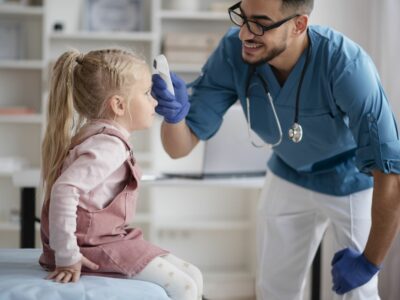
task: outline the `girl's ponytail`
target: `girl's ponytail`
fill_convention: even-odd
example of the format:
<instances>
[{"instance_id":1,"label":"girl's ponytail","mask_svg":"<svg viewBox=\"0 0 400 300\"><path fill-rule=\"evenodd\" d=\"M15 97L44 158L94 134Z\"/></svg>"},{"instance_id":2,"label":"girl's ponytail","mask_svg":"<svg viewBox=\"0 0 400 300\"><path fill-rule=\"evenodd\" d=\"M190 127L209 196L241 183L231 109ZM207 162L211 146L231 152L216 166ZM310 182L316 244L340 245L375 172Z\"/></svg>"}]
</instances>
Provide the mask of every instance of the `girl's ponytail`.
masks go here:
<instances>
[{"instance_id":1,"label":"girl's ponytail","mask_svg":"<svg viewBox=\"0 0 400 300\"><path fill-rule=\"evenodd\" d=\"M58 176L65 158L68 152L71 140L73 124L74 112L73 83L74 85L74 69L81 55L78 51L74 50L65 53L57 60L53 70L49 97L48 100L47 125L42 145L42 174L45 196L44 200L47 201L50 197L51 189Z\"/></svg>"}]
</instances>

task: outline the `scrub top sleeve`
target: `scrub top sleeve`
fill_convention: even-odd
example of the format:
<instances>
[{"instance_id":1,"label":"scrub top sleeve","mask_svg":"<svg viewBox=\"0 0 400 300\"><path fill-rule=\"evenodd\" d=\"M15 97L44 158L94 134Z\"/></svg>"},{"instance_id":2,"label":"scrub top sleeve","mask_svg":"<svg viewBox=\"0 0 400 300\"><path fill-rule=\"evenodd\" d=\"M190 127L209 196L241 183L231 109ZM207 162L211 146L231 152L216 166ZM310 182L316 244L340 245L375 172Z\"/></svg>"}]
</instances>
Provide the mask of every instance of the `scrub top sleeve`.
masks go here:
<instances>
[{"instance_id":1,"label":"scrub top sleeve","mask_svg":"<svg viewBox=\"0 0 400 300\"><path fill-rule=\"evenodd\" d=\"M223 116L230 106L234 104L238 98L235 87L233 75L233 67L229 61L227 51L230 45L225 36L202 69L202 74L188 87L192 87L192 94L190 97L191 107L186 119L186 123L198 138L202 140L208 139L216 133L220 127L223 119Z\"/></svg>"},{"instance_id":2,"label":"scrub top sleeve","mask_svg":"<svg viewBox=\"0 0 400 300\"><path fill-rule=\"evenodd\" d=\"M353 62L346 66L340 74L332 80L333 84L333 93L336 103L348 118L348 125L358 146L356 153L356 160L357 166L361 172L368 174L373 170L379 170L385 173L393 173L400 174L400 145L398 129L395 118L392 112L381 84L378 74L372 61L366 54L361 53Z\"/></svg>"}]
</instances>

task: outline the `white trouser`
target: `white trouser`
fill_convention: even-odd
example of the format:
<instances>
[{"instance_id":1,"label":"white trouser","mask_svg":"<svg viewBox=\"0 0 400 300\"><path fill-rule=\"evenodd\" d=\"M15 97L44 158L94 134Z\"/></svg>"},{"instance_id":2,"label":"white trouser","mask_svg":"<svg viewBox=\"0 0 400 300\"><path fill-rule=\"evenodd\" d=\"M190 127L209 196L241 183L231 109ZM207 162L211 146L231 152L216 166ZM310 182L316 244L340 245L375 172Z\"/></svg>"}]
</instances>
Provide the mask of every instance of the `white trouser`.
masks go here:
<instances>
[{"instance_id":1,"label":"white trouser","mask_svg":"<svg viewBox=\"0 0 400 300\"><path fill-rule=\"evenodd\" d=\"M257 235L257 252L258 259L257 290L258 300L300 300L305 286L305 276L311 265L317 249L329 223L332 227L334 238L334 253L348 246L363 252L370 231L371 221L372 188L346 196L330 196L308 190L284 180L268 172L264 188L261 194L258 214ZM356 300L375 300L379 299L377 288L377 275L366 284L342 296L332 293L331 299Z\"/></svg>"}]
</instances>

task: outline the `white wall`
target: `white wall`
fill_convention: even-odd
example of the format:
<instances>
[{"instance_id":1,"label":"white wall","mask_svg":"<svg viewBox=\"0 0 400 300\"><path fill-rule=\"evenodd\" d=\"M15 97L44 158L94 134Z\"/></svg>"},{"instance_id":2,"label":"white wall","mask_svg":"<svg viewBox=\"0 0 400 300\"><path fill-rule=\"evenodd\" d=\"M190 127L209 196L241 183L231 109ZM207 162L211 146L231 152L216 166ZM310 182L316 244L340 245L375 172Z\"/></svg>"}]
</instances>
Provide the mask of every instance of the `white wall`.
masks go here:
<instances>
[{"instance_id":1,"label":"white wall","mask_svg":"<svg viewBox=\"0 0 400 300\"><path fill-rule=\"evenodd\" d=\"M372 55L375 60L380 72L381 78L393 108L396 113L398 121L400 121L400 74L398 71L400 64L400 58L399 54L400 46L400 37L399 33L400 27L400 0L382 0L380 1L371 1L371 10L373 13L371 16L371 25L373 28L371 39L370 38Z\"/></svg>"},{"instance_id":2,"label":"white wall","mask_svg":"<svg viewBox=\"0 0 400 300\"><path fill-rule=\"evenodd\" d=\"M314 10L311 16L311 23L329 26L341 32L362 46L366 51L370 53L369 27L371 22L371 11L369 3L374 0L314 0Z\"/></svg>"},{"instance_id":3,"label":"white wall","mask_svg":"<svg viewBox=\"0 0 400 300\"><path fill-rule=\"evenodd\" d=\"M400 73L395 70L400 64L400 56L398 55L400 48L400 40L399 36L400 22L400 0L394 0L315 0L315 5L314 10L311 16L311 23L330 26L344 34L359 44L370 54L376 65L380 74L382 82L392 107L400 122Z\"/></svg>"}]
</instances>

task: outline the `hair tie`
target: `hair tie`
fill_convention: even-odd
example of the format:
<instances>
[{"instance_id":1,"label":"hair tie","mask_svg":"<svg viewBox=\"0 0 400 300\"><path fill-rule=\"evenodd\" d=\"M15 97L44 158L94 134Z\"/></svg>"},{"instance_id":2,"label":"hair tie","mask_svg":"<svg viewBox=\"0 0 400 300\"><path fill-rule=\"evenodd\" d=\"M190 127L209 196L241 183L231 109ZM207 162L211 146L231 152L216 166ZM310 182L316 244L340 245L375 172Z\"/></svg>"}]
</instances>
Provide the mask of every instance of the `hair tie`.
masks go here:
<instances>
[{"instance_id":1,"label":"hair tie","mask_svg":"<svg viewBox=\"0 0 400 300\"><path fill-rule=\"evenodd\" d=\"M80 54L76 57L76 62L81 65L83 64L83 62L85 54L82 53Z\"/></svg>"}]
</instances>

